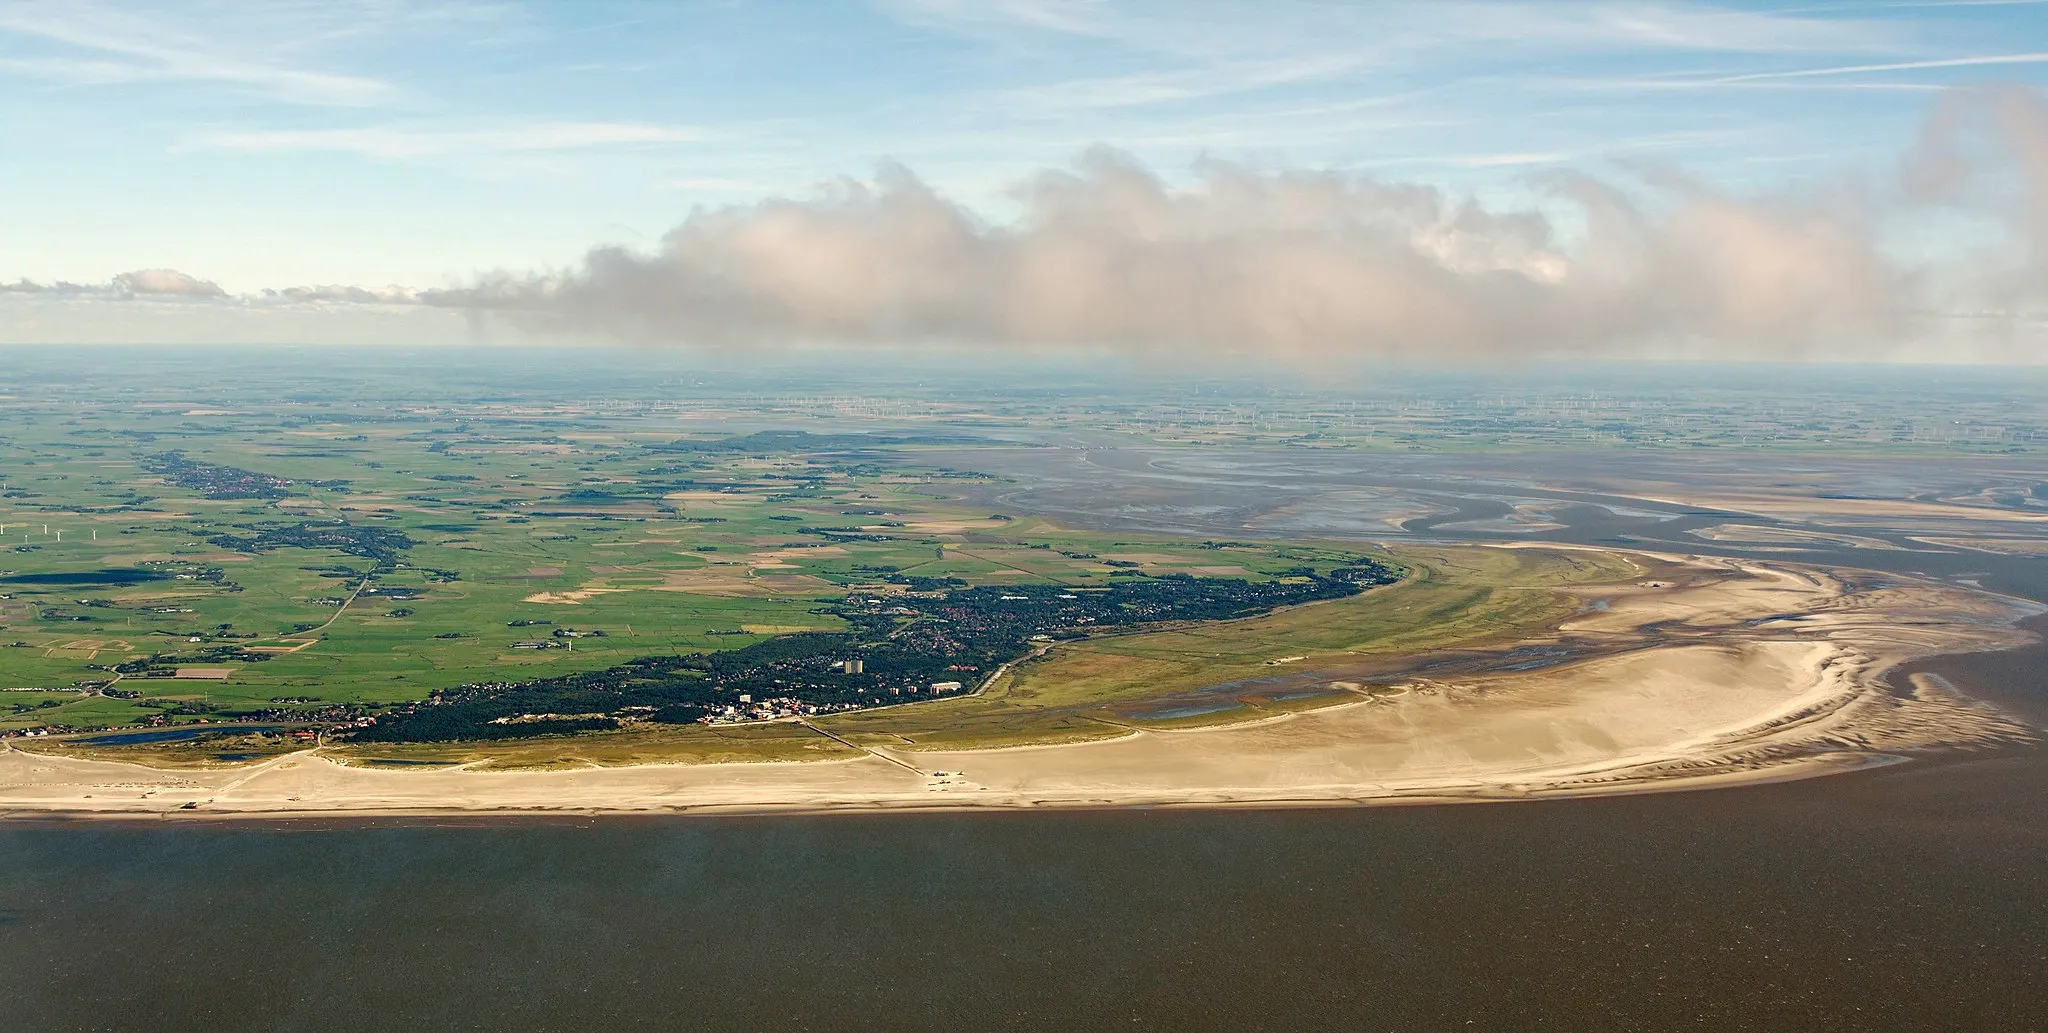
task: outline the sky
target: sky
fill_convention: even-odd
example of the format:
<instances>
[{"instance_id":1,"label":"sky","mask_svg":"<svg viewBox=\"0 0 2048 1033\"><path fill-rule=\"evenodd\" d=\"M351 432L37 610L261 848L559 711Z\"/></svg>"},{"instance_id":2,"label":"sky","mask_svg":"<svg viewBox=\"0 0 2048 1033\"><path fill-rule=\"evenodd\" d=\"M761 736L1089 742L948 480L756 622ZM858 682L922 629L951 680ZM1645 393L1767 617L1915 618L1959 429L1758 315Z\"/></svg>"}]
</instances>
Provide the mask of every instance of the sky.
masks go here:
<instances>
[{"instance_id":1,"label":"sky","mask_svg":"<svg viewBox=\"0 0 2048 1033\"><path fill-rule=\"evenodd\" d=\"M1954 281L2011 279L2031 258L2006 254L2002 272L1979 269L2023 206L1999 203L1991 179L1974 194L1899 202L1916 148L1977 166L2003 146L2025 159L2031 115L2000 101L1942 122L1973 90L2048 86L2048 4L2025 2L1397 2L1161 0L819 0L812 2L482 2L478 0L0 0L0 285L0 342L151 340L454 341L478 335L477 308L552 309L561 334L738 342L759 334L871 340L901 334L1023 341L1124 339L1313 350L1356 339L1403 351L1491 348L1521 320L1548 320L1554 337L1782 340L1856 308L1845 296L1940 282L1923 306L2013 306L2010 283L1965 301ZM1816 261L1884 266L1845 277L1781 271L1806 292L1795 302L1719 295L1680 315L1554 287L1588 282L1595 188L1666 200L1641 204L1644 254L1686 246L1808 248ZM1299 279L1341 275L1330 291L1379 297L1375 313L1448 270L1458 277L1428 313L1336 317L1303 329L1300 297L1276 330L1272 282L1238 284L1263 299L1201 312L1202 326L1161 314L1216 288L1204 270L1252 256ZM1146 206L1165 214L1081 255L1106 269L1124 258L1186 269L1156 285L1144 311L1093 300L1049 321L1017 315L1020 306L1068 305L1074 289L1041 282L1078 247L1072 227L1112 203L1120 225ZM1397 205L1401 248L1425 250L1438 269L1360 267L1357 247L1336 257L1270 250L1276 233L1308 234L1299 213L1311 179L1345 195L1315 226L1383 227ZM894 262L928 280L962 262L977 272L947 289L1003 295L1000 313L969 312L836 268L796 284L781 270L826 248L845 266ZM1611 275L1608 291L1660 291L1698 270L1662 269ZM905 254L903 218L962 240ZM1202 257L1152 250L1160 235L1202 242ZM1503 313L1479 324L1446 314L1471 304ZM1521 276L1544 298L1476 279ZM1804 207L1858 209L1802 223Z\"/></svg>"}]
</instances>

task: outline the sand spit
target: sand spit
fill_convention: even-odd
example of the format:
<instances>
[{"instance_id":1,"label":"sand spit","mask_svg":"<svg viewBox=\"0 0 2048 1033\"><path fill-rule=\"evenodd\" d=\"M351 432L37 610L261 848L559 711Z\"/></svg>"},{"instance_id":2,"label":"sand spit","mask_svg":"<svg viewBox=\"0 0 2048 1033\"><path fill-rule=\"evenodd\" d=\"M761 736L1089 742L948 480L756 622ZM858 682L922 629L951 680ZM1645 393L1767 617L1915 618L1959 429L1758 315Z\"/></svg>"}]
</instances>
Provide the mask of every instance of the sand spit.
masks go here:
<instances>
[{"instance_id":1,"label":"sand spit","mask_svg":"<svg viewBox=\"0 0 2048 1033\"><path fill-rule=\"evenodd\" d=\"M894 751L848 760L517 771L386 769L342 765L309 750L235 770L172 770L11 750L0 754L0 814L229 817L459 813L649 813L1206 805L1283 806L1514 799L1674 790L1800 778L1907 759L1917 753L2030 740L2035 730L1927 675L1894 690L1884 676L1901 662L1940 653L2008 648L2031 640L2013 624L2041 609L2031 603L1931 582L1765 561L1662 557L1682 565L1681 576L1591 592L1593 605L1558 629L1559 637L1646 645L1538 670L1411 680L1352 703L1243 725L1184 730L1142 730L1118 739L1064 745L970 751Z\"/></svg>"}]
</instances>

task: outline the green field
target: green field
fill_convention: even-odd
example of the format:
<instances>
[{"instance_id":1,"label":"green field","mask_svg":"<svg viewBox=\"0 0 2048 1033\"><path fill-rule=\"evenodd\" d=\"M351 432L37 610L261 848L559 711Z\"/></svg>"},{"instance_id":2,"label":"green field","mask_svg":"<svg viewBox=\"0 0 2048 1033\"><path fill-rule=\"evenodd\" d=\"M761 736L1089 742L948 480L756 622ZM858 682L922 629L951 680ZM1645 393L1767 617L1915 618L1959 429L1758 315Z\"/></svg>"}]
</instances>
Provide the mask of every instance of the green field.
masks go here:
<instances>
[{"instance_id":1,"label":"green field","mask_svg":"<svg viewBox=\"0 0 2048 1033\"><path fill-rule=\"evenodd\" d=\"M829 437L782 443L662 430L579 410L432 416L331 405L161 410L15 406L0 408L0 527L0 729L80 730L192 720L335 721L460 685L606 668L637 657L737 648L778 634L843 627L825 608L852 588L890 589L888 579L958 578L973 584L1044 583L1079 587L1167 572L1264 579L1308 565L1328 569L1358 554L1343 548L1088 534L966 500L990 478L953 468L946 443L893 442L881 448Z\"/></svg>"},{"instance_id":2,"label":"green field","mask_svg":"<svg viewBox=\"0 0 2048 1033\"><path fill-rule=\"evenodd\" d=\"M1126 734L1132 728L1248 719L1355 698L1346 692L1279 701L1250 694L1228 697L1239 705L1193 722L1134 719L1106 708L1272 673L1274 658L1300 656L1286 670L1307 673L1361 657L1411 654L1436 649L1501 645L1541 631L1579 608L1575 589L1641 577L1642 569L1616 555L1581 551L1444 547L1401 549L1395 556L1414 573L1408 580L1355 597L1301 606L1262 617L1063 643L993 682L983 695L882 708L815 719L816 727L854 743L889 748L977 748L1087 740ZM631 730L522 742L347 746L329 752L354 762L381 760L481 763L488 767L561 767L658 762L846 758L854 752L799 723L777 723L752 726Z\"/></svg>"},{"instance_id":3,"label":"green field","mask_svg":"<svg viewBox=\"0 0 2048 1033\"><path fill-rule=\"evenodd\" d=\"M521 355L514 370L465 370L453 359L421 359L414 374L359 370L319 384L301 380L306 356L249 360L232 381L182 359L135 354L97 378L19 366L0 372L0 731L82 731L205 721L337 727L453 688L607 670L637 658L737 649L801 631L841 631L845 595L1031 583L1081 589L1170 574L1258 581L1329 571L1372 555L1408 572L1402 584L1248 619L1090 635L1015 665L978 695L817 716L817 726L855 742L911 747L1041 742L1122 734L1129 727L1231 721L1346 699L1342 690L1264 695L1234 683L1337 669L1365 658L1500 643L1539 632L1575 607L1574 587L1638 576L1625 560L1592 552L1405 547L1393 554L1357 542L1203 541L1160 534L1079 531L1004 500L1023 486L972 469L989 444L1059 443L1018 468L1054 478L1094 444L1166 443L1182 457L1252 444L1401 451L1656 439L1684 449L1767 430L1752 409L1707 389L1647 406L1499 398L1500 415L1474 421L1440 405L1211 386L1153 399L953 381L887 386L895 401L814 395L782 398L711 384L637 380L635 357L609 353L566 362ZM506 743L353 745L339 752L362 760L457 760L519 765L841 756L850 748L801 724L658 726L630 722L619 731ZM1923 430L1890 411L1844 411L1791 436L1887 448L1925 445ZM168 761L198 763L278 748L256 739L149 748ZM1972 427L1990 403L1972 388L1943 400L1943 426ZM1093 482L1079 512L1108 513L1151 497L1118 497L1114 478ZM1179 711L1165 705L1208 690L1228 705ZM2012 445L2012 429L1936 447Z\"/></svg>"}]
</instances>

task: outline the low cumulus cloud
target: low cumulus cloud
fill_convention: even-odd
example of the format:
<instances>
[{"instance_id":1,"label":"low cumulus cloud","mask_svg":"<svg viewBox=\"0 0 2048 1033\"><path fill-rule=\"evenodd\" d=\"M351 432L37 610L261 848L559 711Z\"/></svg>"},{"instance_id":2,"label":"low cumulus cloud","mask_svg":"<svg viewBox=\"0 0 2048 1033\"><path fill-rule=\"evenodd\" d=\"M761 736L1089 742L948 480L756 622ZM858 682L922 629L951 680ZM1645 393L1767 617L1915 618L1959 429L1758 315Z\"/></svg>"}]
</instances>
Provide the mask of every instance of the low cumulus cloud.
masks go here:
<instances>
[{"instance_id":1,"label":"low cumulus cloud","mask_svg":"<svg viewBox=\"0 0 2048 1033\"><path fill-rule=\"evenodd\" d=\"M2025 182L2017 209L1992 201L1996 220L2023 216L2014 284L2048 289L2048 104L2030 91L1959 91L1945 98L1908 163L1907 190L1836 185L1779 195L1738 195L1713 189L1665 169L1637 169L1621 180L1558 172L1530 184L1537 201L1503 208L1429 186L1332 171L1273 171L1213 160L1196 166L1191 183L1173 184L1128 156L1104 148L1017 186L1018 217L994 223L944 196L905 167L887 164L870 180L833 182L814 197L699 211L671 230L652 253L600 247L569 272L535 276L499 275L421 299L429 304L508 314L524 327L650 343L879 342L932 341L1002 346L1093 345L1192 353L1439 358L1572 353L1854 354L1868 356L1930 334L1929 307L1963 300L1931 294L1921 256L1895 256L1879 243L1884 219L1906 205L1957 201L1966 185L2001 168ZM2004 303L2040 296L2006 287Z\"/></svg>"},{"instance_id":2,"label":"low cumulus cloud","mask_svg":"<svg viewBox=\"0 0 2048 1033\"><path fill-rule=\"evenodd\" d=\"M96 283L18 281L0 284L0 345L102 344L268 344L281 342L346 345L456 343L472 339L465 315L423 305L411 289L315 286L237 294L191 274L169 269L136 270Z\"/></svg>"},{"instance_id":3,"label":"low cumulus cloud","mask_svg":"<svg viewBox=\"0 0 2048 1033\"><path fill-rule=\"evenodd\" d=\"M646 251L599 247L566 272L486 275L451 290L309 285L233 296L209 281L168 269L136 270L101 284L0 284L0 294L268 313L410 312L408 328L433 314L477 340L505 321L518 336L700 346L944 343L1006 350L1080 345L1195 358L1491 360L1539 356L1661 354L1744 357L2035 359L2048 290L2048 101L2029 89L1955 90L1941 97L1893 180L1831 183L1783 193L1728 193L1664 168L1636 167L1617 177L1558 170L1524 182L1521 203L1487 202L1431 186L1339 171L1275 170L1210 160L1176 183L1114 149L1091 150L1068 167L1037 172L1015 186L1016 217L995 222L950 199L902 165L885 165L871 179L835 181L811 197L698 210ZM1898 239L1898 224L1953 215L1987 229L1965 247Z\"/></svg>"},{"instance_id":4,"label":"low cumulus cloud","mask_svg":"<svg viewBox=\"0 0 2048 1033\"><path fill-rule=\"evenodd\" d=\"M120 274L114 278L112 286L122 293L140 296L170 296L208 298L226 297L226 292L214 283L175 270L165 269L147 269Z\"/></svg>"},{"instance_id":5,"label":"low cumulus cloud","mask_svg":"<svg viewBox=\"0 0 2048 1033\"><path fill-rule=\"evenodd\" d=\"M393 286L378 288L342 285L320 285L263 291L261 296L264 300L300 304L405 305L420 304L420 293L408 288Z\"/></svg>"},{"instance_id":6,"label":"low cumulus cloud","mask_svg":"<svg viewBox=\"0 0 2048 1033\"><path fill-rule=\"evenodd\" d=\"M899 166L886 166L872 181L836 183L820 197L700 212L669 232L654 254L599 248L575 272L544 278L502 277L434 298L434 303L523 311L530 320L636 340L723 343L757 340L943 341L1299 353L1345 350L1421 356L1669 338L1801 340L1832 329L1871 332L1890 322L1898 278L1877 256L1861 209L1841 201L1732 198L1689 184L1661 183L1652 201L1583 175L1558 175L1543 186L1550 205L1505 211L1429 187L1338 172L1264 171L1219 161L1201 164L1190 186L1175 187L1123 154L1097 149L1066 170L1040 172L1017 190L1023 214L1012 224L989 224Z\"/></svg>"},{"instance_id":7,"label":"low cumulus cloud","mask_svg":"<svg viewBox=\"0 0 2048 1033\"><path fill-rule=\"evenodd\" d=\"M196 302L241 307L273 307L285 305L416 305L421 303L421 293L398 286L380 288L330 285L268 289L252 294L231 294L215 283L174 269L156 268L121 273L104 282L84 284L62 281L45 284L23 278L13 283L0 283L0 295L52 300Z\"/></svg>"},{"instance_id":8,"label":"low cumulus cloud","mask_svg":"<svg viewBox=\"0 0 2048 1033\"><path fill-rule=\"evenodd\" d=\"M103 283L82 284L60 281L45 284L23 279L11 284L0 284L0 293L47 299L109 299L116 300L153 297L212 299L227 298L226 292L214 283L172 269L143 269L120 274Z\"/></svg>"},{"instance_id":9,"label":"low cumulus cloud","mask_svg":"<svg viewBox=\"0 0 2048 1033\"><path fill-rule=\"evenodd\" d=\"M2022 86L1945 93L1925 123L1920 138L1905 158L1903 179L1909 193L1917 200L1995 214L2009 231L1993 245L2001 250L1977 266L1979 285L1993 304L2012 307L2040 303L2048 294L2048 97Z\"/></svg>"},{"instance_id":10,"label":"low cumulus cloud","mask_svg":"<svg viewBox=\"0 0 2048 1033\"><path fill-rule=\"evenodd\" d=\"M100 283L0 281L0 344L132 343L184 343L197 344L293 342L327 344L458 343L471 337L466 316L421 304L417 292L401 287L314 286L236 294L196 275L160 268L125 272Z\"/></svg>"}]
</instances>

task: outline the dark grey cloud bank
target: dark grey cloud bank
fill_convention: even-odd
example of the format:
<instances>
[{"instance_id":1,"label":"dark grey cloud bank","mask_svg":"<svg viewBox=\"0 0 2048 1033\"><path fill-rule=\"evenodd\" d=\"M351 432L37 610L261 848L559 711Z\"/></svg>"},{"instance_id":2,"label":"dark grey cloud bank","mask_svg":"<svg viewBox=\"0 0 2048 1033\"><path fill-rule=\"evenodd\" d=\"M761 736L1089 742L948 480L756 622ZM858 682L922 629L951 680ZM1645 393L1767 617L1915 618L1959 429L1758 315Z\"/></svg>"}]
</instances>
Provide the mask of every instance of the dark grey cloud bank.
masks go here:
<instances>
[{"instance_id":1,"label":"dark grey cloud bank","mask_svg":"<svg viewBox=\"0 0 2048 1033\"><path fill-rule=\"evenodd\" d=\"M1951 332L1933 313L2032 303L2048 281L2048 106L2030 90L1954 91L1938 104L1897 185L1836 184L1768 196L1722 193L1663 169L1636 169L1616 180L1563 171L1529 183L1534 200L1518 208L1490 205L1431 187L1342 172L1265 170L1219 161L1197 166L1192 184L1174 185L1115 150L1090 151L1070 168L1040 172L1017 187L1018 218L992 223L945 197L901 165L885 165L871 181L841 180L811 198L696 211L649 253L600 247L566 273L485 277L471 287L421 296L429 304L508 314L526 327L644 342L707 345L793 341L1097 345L1174 352L1313 357L1346 354L1416 358L1720 349L1739 354L1875 354ZM2006 229L2000 247L1951 269L1880 243L1880 227L1899 210L1963 205Z\"/></svg>"}]
</instances>

